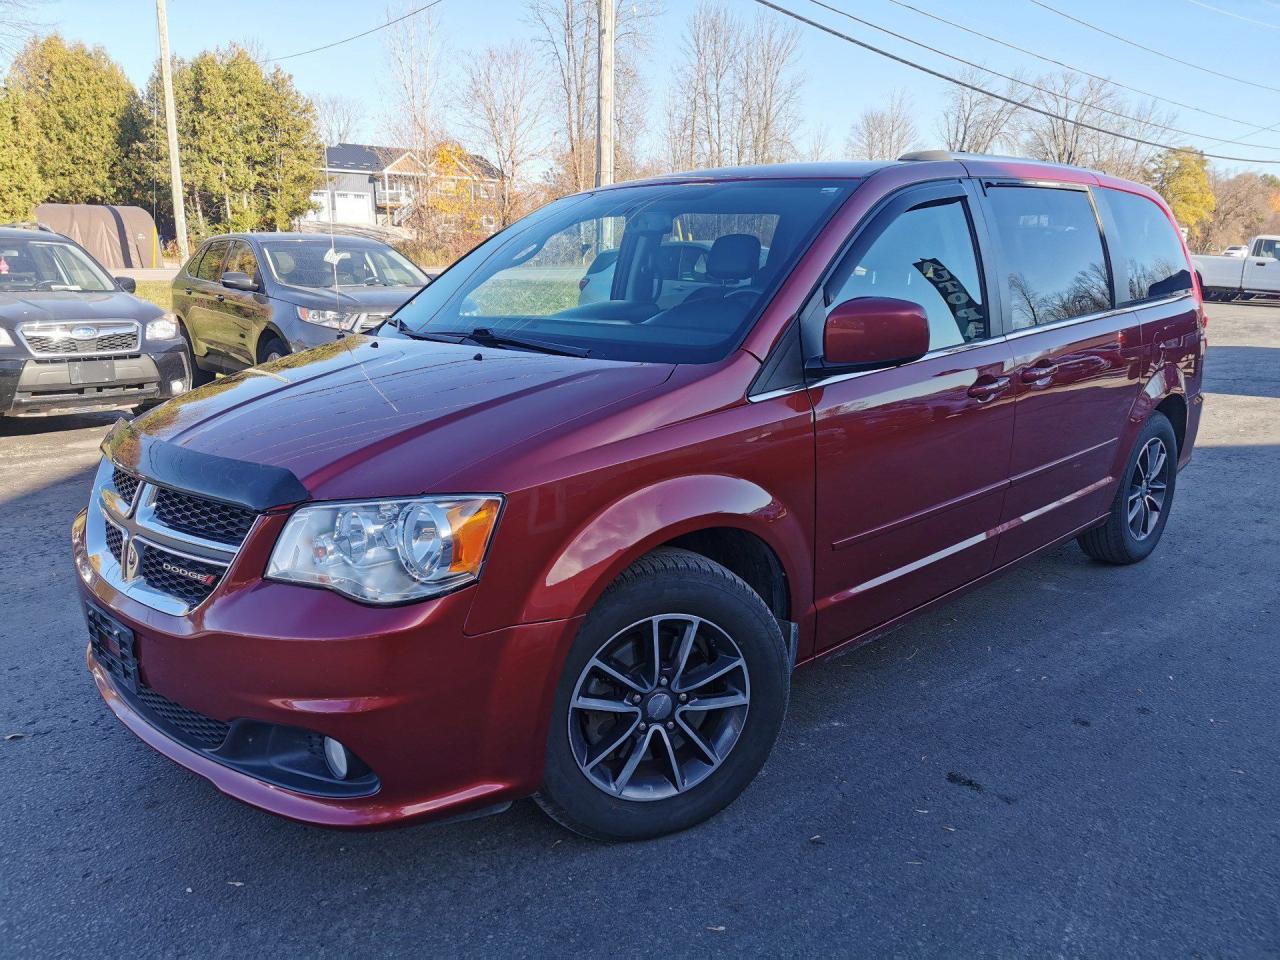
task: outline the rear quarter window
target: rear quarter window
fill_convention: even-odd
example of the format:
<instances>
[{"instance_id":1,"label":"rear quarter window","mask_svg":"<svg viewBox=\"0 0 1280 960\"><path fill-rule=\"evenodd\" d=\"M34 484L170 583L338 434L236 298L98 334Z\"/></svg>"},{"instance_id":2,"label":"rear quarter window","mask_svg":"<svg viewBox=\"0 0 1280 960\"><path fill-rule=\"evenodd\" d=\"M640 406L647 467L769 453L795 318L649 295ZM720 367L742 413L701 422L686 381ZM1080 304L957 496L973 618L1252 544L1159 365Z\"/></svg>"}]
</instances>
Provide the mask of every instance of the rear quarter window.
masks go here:
<instances>
[{"instance_id":1,"label":"rear quarter window","mask_svg":"<svg viewBox=\"0 0 1280 960\"><path fill-rule=\"evenodd\" d=\"M1156 203L1144 196L1104 187L1099 193L1111 212L1115 236L1108 235L1109 247L1121 294L1121 306L1187 292L1192 289L1192 277L1180 240L1170 219Z\"/></svg>"}]
</instances>

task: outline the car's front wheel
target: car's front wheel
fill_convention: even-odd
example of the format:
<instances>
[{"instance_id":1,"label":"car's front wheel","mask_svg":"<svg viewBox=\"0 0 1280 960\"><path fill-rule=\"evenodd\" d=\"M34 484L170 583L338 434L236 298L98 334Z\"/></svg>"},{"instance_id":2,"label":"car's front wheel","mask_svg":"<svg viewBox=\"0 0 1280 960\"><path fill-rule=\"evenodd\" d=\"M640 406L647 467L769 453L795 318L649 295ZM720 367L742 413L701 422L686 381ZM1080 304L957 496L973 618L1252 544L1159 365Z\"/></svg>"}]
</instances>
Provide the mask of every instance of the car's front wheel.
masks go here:
<instances>
[{"instance_id":1,"label":"car's front wheel","mask_svg":"<svg viewBox=\"0 0 1280 960\"><path fill-rule=\"evenodd\" d=\"M789 694L790 665L779 624L759 595L727 568L689 551L663 548L643 558L619 576L588 615L572 647L558 688L547 746L544 785L536 800L551 817L570 829L595 839L628 840L649 838L687 828L721 811L745 789L764 763L780 730Z\"/></svg>"}]
</instances>

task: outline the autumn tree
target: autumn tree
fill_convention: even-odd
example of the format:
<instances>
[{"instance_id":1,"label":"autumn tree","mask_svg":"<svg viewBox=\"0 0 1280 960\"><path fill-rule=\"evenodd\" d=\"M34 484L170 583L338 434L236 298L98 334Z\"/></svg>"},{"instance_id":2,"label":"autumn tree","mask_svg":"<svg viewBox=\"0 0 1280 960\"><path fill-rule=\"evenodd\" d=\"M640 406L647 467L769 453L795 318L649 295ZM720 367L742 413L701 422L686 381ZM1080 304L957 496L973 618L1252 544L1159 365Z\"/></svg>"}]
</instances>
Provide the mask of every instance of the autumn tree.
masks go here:
<instances>
[{"instance_id":1,"label":"autumn tree","mask_svg":"<svg viewBox=\"0 0 1280 960\"><path fill-rule=\"evenodd\" d=\"M57 33L28 41L9 67L6 87L18 97L11 102L11 110L21 109L28 138L20 143L35 161L44 190L44 199L59 202L105 203L119 199L123 185L126 154L137 133L133 123L138 95L120 67L101 49L64 41Z\"/></svg>"},{"instance_id":2,"label":"autumn tree","mask_svg":"<svg viewBox=\"0 0 1280 960\"><path fill-rule=\"evenodd\" d=\"M1166 201L1180 226L1191 231L1210 218L1217 203L1209 180L1207 161L1203 154L1190 147L1169 150L1157 157L1151 168L1150 183Z\"/></svg>"},{"instance_id":3,"label":"autumn tree","mask_svg":"<svg viewBox=\"0 0 1280 960\"><path fill-rule=\"evenodd\" d=\"M1249 172L1228 174L1210 168L1207 175L1214 202L1212 215L1198 223L1190 232L1189 241L1194 250L1215 253L1228 245L1249 242L1255 234L1280 230L1280 216L1277 212L1276 197L1280 183L1274 176Z\"/></svg>"},{"instance_id":4,"label":"autumn tree","mask_svg":"<svg viewBox=\"0 0 1280 960\"><path fill-rule=\"evenodd\" d=\"M542 152L542 112L545 101L544 80L533 48L527 43L513 41L504 46L488 48L471 58L466 73L465 122L475 144L501 171L496 208L498 226L504 228L525 212L524 180L529 166Z\"/></svg>"},{"instance_id":5,"label":"autumn tree","mask_svg":"<svg viewBox=\"0 0 1280 960\"><path fill-rule=\"evenodd\" d=\"M918 134L914 119L916 111L909 94L903 90L893 90L882 108L867 108L852 125L846 140L846 152L852 160L895 160L918 145Z\"/></svg>"}]
</instances>

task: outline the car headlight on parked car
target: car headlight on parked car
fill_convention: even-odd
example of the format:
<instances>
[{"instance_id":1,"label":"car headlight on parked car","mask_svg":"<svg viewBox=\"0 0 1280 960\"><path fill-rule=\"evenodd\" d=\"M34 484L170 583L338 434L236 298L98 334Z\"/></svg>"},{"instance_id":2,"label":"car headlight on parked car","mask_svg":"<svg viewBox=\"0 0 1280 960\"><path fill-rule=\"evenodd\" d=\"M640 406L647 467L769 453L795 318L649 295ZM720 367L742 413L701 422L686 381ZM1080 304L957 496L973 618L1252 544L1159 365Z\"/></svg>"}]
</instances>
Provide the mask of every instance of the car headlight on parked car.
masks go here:
<instances>
[{"instance_id":1,"label":"car headlight on parked car","mask_svg":"<svg viewBox=\"0 0 1280 960\"><path fill-rule=\"evenodd\" d=\"M319 310L302 307L297 307L296 312L299 319L303 321L342 330L354 330L364 318L365 314L327 310Z\"/></svg>"},{"instance_id":2,"label":"car headlight on parked car","mask_svg":"<svg viewBox=\"0 0 1280 960\"><path fill-rule=\"evenodd\" d=\"M147 322L145 334L147 340L171 340L178 338L179 332L175 315L171 313L167 313Z\"/></svg>"},{"instance_id":3,"label":"car headlight on parked car","mask_svg":"<svg viewBox=\"0 0 1280 960\"><path fill-rule=\"evenodd\" d=\"M439 595L471 582L478 578L502 502L500 496L449 496L319 504L300 507L289 519L270 557L267 573L269 579L324 587L364 602L387 604L417 600Z\"/></svg>"}]
</instances>

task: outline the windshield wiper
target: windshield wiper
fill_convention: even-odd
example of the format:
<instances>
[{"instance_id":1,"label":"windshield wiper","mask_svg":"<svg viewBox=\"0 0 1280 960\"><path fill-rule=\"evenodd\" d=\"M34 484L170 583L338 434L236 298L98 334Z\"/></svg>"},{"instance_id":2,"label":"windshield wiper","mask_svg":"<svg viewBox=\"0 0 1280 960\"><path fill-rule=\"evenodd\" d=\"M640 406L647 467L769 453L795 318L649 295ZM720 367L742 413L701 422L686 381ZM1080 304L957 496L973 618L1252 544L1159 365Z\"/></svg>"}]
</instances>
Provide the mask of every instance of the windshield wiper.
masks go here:
<instances>
[{"instance_id":1,"label":"windshield wiper","mask_svg":"<svg viewBox=\"0 0 1280 960\"><path fill-rule=\"evenodd\" d=\"M423 338L450 338L449 342L470 343L481 346L500 348L508 347L533 351L553 355L584 358L590 355L589 349L566 344L556 343L533 338L520 337L494 331L490 328L479 327L469 331L434 331L430 334L415 334Z\"/></svg>"}]
</instances>

